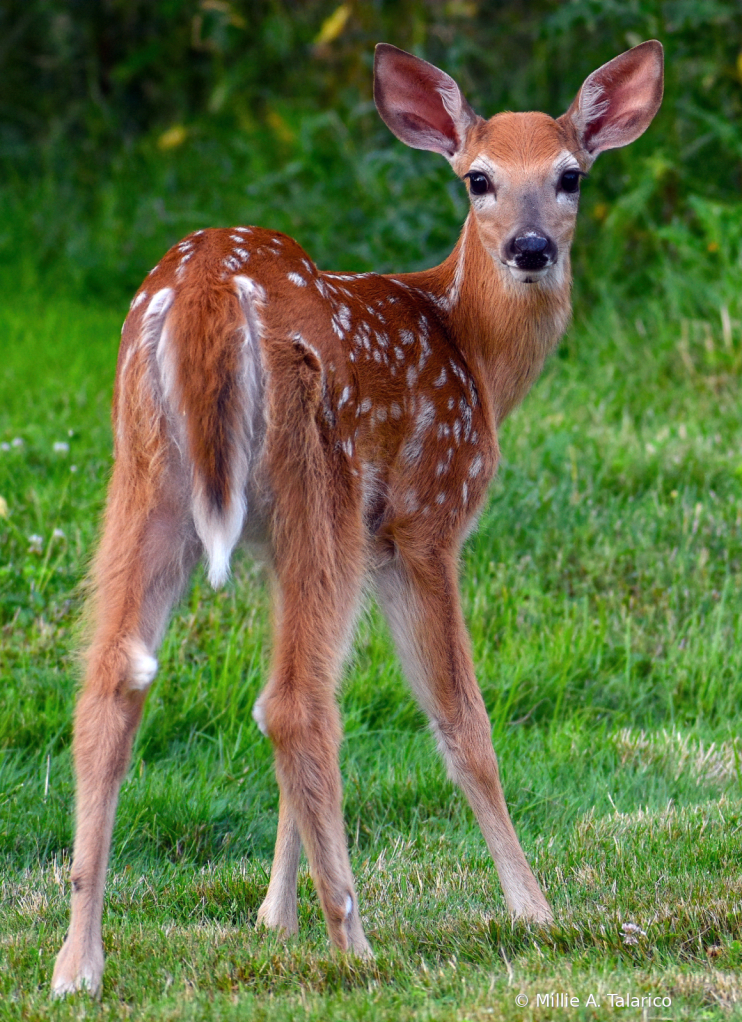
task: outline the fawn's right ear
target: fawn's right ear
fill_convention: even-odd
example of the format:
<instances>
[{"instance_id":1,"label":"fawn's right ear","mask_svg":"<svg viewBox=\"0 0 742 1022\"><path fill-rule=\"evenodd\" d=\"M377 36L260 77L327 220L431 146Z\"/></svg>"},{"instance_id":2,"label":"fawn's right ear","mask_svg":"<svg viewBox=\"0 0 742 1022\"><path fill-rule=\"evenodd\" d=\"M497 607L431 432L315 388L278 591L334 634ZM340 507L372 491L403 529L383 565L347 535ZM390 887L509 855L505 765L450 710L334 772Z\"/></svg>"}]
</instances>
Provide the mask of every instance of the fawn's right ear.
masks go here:
<instances>
[{"instance_id":1,"label":"fawn's right ear","mask_svg":"<svg viewBox=\"0 0 742 1022\"><path fill-rule=\"evenodd\" d=\"M396 137L411 147L440 153L450 160L459 152L463 146L467 130L478 118L451 77L431 64L390 44L380 43L375 47L374 98L379 114Z\"/></svg>"},{"instance_id":2,"label":"fawn's right ear","mask_svg":"<svg viewBox=\"0 0 742 1022\"><path fill-rule=\"evenodd\" d=\"M576 131L579 143L591 162L603 151L628 145L641 135L650 124L660 106L663 92L663 47L659 41L651 40L633 47L597 69L587 78L569 109L558 121L570 122Z\"/></svg>"}]
</instances>

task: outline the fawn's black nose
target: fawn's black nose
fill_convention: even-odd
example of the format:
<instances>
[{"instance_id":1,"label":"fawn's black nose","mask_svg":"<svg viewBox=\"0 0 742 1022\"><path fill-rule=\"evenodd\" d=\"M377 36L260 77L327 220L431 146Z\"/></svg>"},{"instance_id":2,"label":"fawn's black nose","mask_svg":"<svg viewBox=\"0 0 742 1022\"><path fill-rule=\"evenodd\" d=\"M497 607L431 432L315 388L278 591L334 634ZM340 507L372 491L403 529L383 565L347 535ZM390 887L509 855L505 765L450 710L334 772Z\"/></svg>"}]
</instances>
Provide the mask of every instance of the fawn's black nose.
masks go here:
<instances>
[{"instance_id":1,"label":"fawn's black nose","mask_svg":"<svg viewBox=\"0 0 742 1022\"><path fill-rule=\"evenodd\" d=\"M517 253L542 253L546 248L549 240L545 237L537 235L524 235L526 236L515 238L513 244Z\"/></svg>"},{"instance_id":2,"label":"fawn's black nose","mask_svg":"<svg viewBox=\"0 0 742 1022\"><path fill-rule=\"evenodd\" d=\"M514 262L519 269L530 270L542 269L555 259L556 253L556 247L550 238L535 231L530 231L511 239L506 246L506 257L509 262Z\"/></svg>"}]
</instances>

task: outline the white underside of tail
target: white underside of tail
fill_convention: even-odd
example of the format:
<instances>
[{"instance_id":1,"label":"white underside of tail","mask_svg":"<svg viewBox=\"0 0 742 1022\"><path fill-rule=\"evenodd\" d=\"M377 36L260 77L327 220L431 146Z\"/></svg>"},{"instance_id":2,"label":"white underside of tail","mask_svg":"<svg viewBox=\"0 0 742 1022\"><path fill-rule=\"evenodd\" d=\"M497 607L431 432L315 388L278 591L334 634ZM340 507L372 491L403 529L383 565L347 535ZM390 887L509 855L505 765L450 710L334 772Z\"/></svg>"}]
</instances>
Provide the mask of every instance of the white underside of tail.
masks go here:
<instances>
[{"instance_id":1,"label":"white underside of tail","mask_svg":"<svg viewBox=\"0 0 742 1022\"><path fill-rule=\"evenodd\" d=\"M195 528L205 550L209 581L214 588L221 587L229 576L231 555L240 538L247 515L247 493L249 476L258 444L255 425L261 415L263 376L259 342L261 325L256 307L264 300L264 291L246 276L235 276L234 285L245 317L238 386L240 408L238 433L230 439L229 498L224 510L215 508L206 491L198 472L192 471L192 512ZM174 289L164 289L155 295L145 315L142 343L154 349L161 393L176 426L176 444L182 449L186 441L184 431L177 428L182 415L186 414L177 390L176 352L169 338L167 314L175 298Z\"/></svg>"},{"instance_id":2,"label":"white underside of tail","mask_svg":"<svg viewBox=\"0 0 742 1022\"><path fill-rule=\"evenodd\" d=\"M193 514L196 531L204 546L208 564L208 578L214 588L221 587L229 576L231 555L241 536L247 513L247 492L249 475L253 463L257 442L255 427L256 415L261 407L263 379L259 340L261 326L256 306L264 297L264 292L249 277L237 276L233 280L245 318L239 391L242 408L240 418L241 432L232 439L229 470L229 499L227 509L218 511L209 500L199 479L194 476Z\"/></svg>"}]
</instances>

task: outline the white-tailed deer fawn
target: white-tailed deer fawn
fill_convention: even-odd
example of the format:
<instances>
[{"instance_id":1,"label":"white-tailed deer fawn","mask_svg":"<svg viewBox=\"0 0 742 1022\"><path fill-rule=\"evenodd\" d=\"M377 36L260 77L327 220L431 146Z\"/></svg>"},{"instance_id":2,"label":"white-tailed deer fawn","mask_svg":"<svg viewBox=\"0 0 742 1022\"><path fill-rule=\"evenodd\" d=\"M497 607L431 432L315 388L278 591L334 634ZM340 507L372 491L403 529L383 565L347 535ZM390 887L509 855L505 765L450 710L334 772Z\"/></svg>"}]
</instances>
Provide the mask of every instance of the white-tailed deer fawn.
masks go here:
<instances>
[{"instance_id":1,"label":"white-tailed deer fawn","mask_svg":"<svg viewBox=\"0 0 742 1022\"><path fill-rule=\"evenodd\" d=\"M486 121L474 113L448 74L388 44L376 49L375 98L380 116L406 145L442 153L469 189L471 209L458 242L447 260L430 270L394 276L324 272L286 235L251 227L196 231L170 250L137 292L123 330L114 401L115 460L102 538L93 570L93 630L76 717L77 828L72 869L72 915L52 980L55 993L100 988L103 966L101 923L105 876L117 799L170 610L202 554L215 587L225 581L236 544L262 543L272 566L276 593L275 645L270 679L255 708L255 719L273 744L280 795L277 843L270 884L257 918L269 928L297 932L296 889L300 847L305 849L331 939L338 948L368 955L343 828L338 750L342 731L335 694L365 582L374 587L415 694L428 716L449 770L471 803L497 868L510 913L523 920L547 924L553 916L518 843L501 789L488 716L475 677L456 584L459 549L482 506L498 460L497 426L532 385L570 316L570 250L582 178L600 151L629 144L646 130L662 100L662 46L650 40L613 59L588 77L568 111L556 120L542 113L502 113Z\"/></svg>"}]
</instances>

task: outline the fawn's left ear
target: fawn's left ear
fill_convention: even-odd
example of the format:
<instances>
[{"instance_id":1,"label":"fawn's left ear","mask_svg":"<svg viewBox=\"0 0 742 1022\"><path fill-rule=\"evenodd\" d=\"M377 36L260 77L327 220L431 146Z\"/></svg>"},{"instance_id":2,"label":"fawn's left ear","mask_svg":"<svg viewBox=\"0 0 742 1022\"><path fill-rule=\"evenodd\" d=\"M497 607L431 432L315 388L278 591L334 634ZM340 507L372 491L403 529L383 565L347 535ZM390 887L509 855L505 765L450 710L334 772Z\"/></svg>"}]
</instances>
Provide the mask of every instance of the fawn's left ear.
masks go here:
<instances>
[{"instance_id":1,"label":"fawn's left ear","mask_svg":"<svg viewBox=\"0 0 742 1022\"><path fill-rule=\"evenodd\" d=\"M390 44L380 43L375 47L374 98L379 114L396 137L411 147L438 152L451 159L462 149L468 128L478 120L456 83L450 76L433 65Z\"/></svg>"},{"instance_id":2,"label":"fawn's left ear","mask_svg":"<svg viewBox=\"0 0 742 1022\"><path fill-rule=\"evenodd\" d=\"M661 104L663 89L663 47L656 39L635 46L594 71L585 81L569 109L559 120L570 122L576 131L581 148L586 151L592 161L604 150L626 146L640 136L650 124Z\"/></svg>"}]
</instances>

